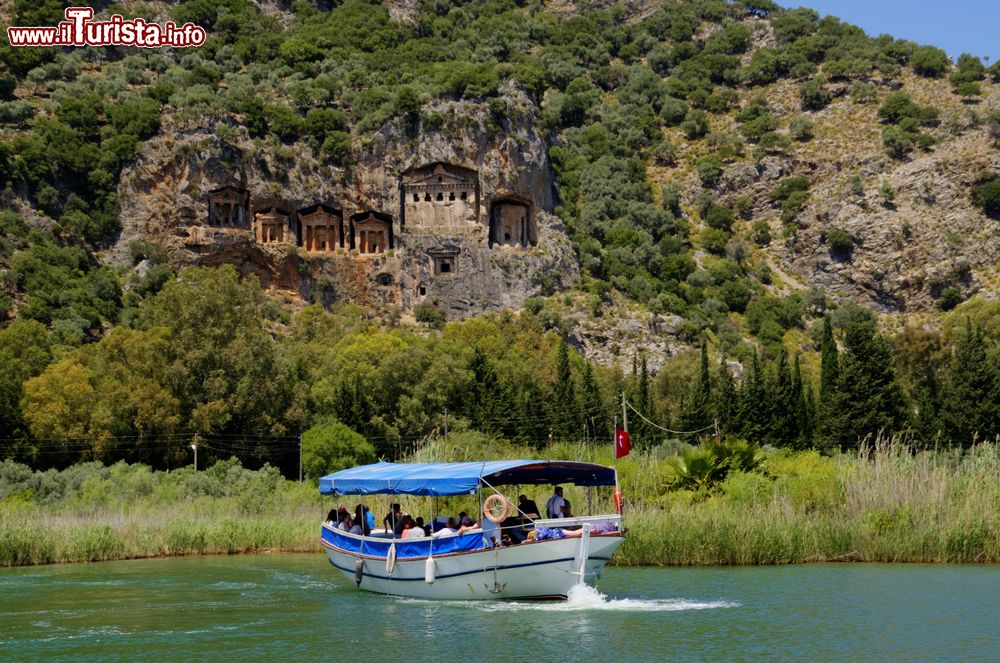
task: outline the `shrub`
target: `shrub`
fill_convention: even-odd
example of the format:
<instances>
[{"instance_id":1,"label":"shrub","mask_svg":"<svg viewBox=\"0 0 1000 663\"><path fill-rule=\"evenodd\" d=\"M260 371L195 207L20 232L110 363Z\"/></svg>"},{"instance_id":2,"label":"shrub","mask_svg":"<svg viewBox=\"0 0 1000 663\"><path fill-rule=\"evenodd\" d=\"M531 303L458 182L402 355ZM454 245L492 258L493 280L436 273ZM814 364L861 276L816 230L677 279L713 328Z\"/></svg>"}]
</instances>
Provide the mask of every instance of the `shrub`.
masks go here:
<instances>
[{"instance_id":1,"label":"shrub","mask_svg":"<svg viewBox=\"0 0 1000 663\"><path fill-rule=\"evenodd\" d=\"M963 301L963 297L961 291L954 287L948 287L942 291L938 299L937 304L938 308L943 311L949 311L953 309Z\"/></svg>"},{"instance_id":2,"label":"shrub","mask_svg":"<svg viewBox=\"0 0 1000 663\"><path fill-rule=\"evenodd\" d=\"M680 127L685 136L690 140L701 138L707 133L709 126L707 112L696 109L692 109L687 112L684 120L681 124Z\"/></svg>"},{"instance_id":3,"label":"shrub","mask_svg":"<svg viewBox=\"0 0 1000 663\"><path fill-rule=\"evenodd\" d=\"M672 476L668 480L672 489L702 490L707 491L714 489L732 472L752 472L758 469L764 460L764 455L759 445L742 440L728 439L720 441L703 441L699 447L685 450L679 456L666 460Z\"/></svg>"},{"instance_id":4,"label":"shrub","mask_svg":"<svg viewBox=\"0 0 1000 663\"><path fill-rule=\"evenodd\" d=\"M813 136L813 122L811 118L805 115L800 115L792 119L789 124L789 134L792 139L802 142L809 141Z\"/></svg>"},{"instance_id":5,"label":"shrub","mask_svg":"<svg viewBox=\"0 0 1000 663\"><path fill-rule=\"evenodd\" d=\"M770 229L770 225L765 219L759 219L754 221L751 227L750 237L754 242L760 246L765 246L769 245L772 239Z\"/></svg>"},{"instance_id":6,"label":"shrub","mask_svg":"<svg viewBox=\"0 0 1000 663\"><path fill-rule=\"evenodd\" d=\"M832 253L844 256L849 256L853 250L854 244L854 238L848 231L834 227L826 231L826 240Z\"/></svg>"},{"instance_id":7,"label":"shrub","mask_svg":"<svg viewBox=\"0 0 1000 663\"><path fill-rule=\"evenodd\" d=\"M992 175L981 180L972 187L972 199L975 205L981 209L987 216L1000 219L1000 176Z\"/></svg>"},{"instance_id":8,"label":"shrub","mask_svg":"<svg viewBox=\"0 0 1000 663\"><path fill-rule=\"evenodd\" d=\"M661 105L660 116L668 126L675 126L682 123L687 117L689 110L687 103L680 99L672 97L666 97Z\"/></svg>"},{"instance_id":9,"label":"shrub","mask_svg":"<svg viewBox=\"0 0 1000 663\"><path fill-rule=\"evenodd\" d=\"M718 255L723 255L731 235L727 231L715 228L706 228L701 231L700 236L702 247L709 252Z\"/></svg>"},{"instance_id":10,"label":"shrub","mask_svg":"<svg viewBox=\"0 0 1000 663\"><path fill-rule=\"evenodd\" d=\"M802 109L814 111L820 110L826 107L830 102L832 98L831 94L823 85L821 79L812 79L799 87L799 92Z\"/></svg>"},{"instance_id":11,"label":"shrub","mask_svg":"<svg viewBox=\"0 0 1000 663\"><path fill-rule=\"evenodd\" d=\"M424 303L415 307L414 312L415 319L419 322L427 324L432 327L439 328L444 326L445 318L444 312L439 308L431 304Z\"/></svg>"},{"instance_id":12,"label":"shrub","mask_svg":"<svg viewBox=\"0 0 1000 663\"><path fill-rule=\"evenodd\" d=\"M696 163L696 168L700 179L704 187L713 187L717 184L722 172L722 159L719 154L715 153L699 158Z\"/></svg>"}]
</instances>

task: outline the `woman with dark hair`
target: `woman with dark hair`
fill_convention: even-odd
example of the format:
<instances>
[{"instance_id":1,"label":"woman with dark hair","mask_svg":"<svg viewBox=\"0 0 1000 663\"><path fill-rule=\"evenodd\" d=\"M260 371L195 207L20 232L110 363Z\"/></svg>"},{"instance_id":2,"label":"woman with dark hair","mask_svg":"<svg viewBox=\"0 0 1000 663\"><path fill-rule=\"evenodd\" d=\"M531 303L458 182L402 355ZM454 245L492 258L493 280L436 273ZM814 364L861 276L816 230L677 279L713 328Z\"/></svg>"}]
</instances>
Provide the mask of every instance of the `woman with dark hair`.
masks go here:
<instances>
[{"instance_id":1,"label":"woman with dark hair","mask_svg":"<svg viewBox=\"0 0 1000 663\"><path fill-rule=\"evenodd\" d=\"M368 510L366 506L362 504L357 504L355 511L354 526L352 529L352 533L358 533L368 537L371 532L370 528L368 524L367 513ZM354 532L355 528L359 531Z\"/></svg>"}]
</instances>

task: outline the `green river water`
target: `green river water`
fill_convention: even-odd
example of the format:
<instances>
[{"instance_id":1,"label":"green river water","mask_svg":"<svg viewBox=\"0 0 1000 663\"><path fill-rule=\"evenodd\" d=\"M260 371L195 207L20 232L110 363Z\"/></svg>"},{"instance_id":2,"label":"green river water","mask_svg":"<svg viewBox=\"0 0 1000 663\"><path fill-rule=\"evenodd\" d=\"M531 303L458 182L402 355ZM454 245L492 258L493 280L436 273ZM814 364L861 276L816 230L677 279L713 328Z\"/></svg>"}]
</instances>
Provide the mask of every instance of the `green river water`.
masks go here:
<instances>
[{"instance_id":1,"label":"green river water","mask_svg":"<svg viewBox=\"0 0 1000 663\"><path fill-rule=\"evenodd\" d=\"M382 596L357 591L318 555L273 554L252 556L194 557L0 570L0 660L40 660L216 660L451 661L555 661L770 660L833 661L1000 660L1000 569L994 566L956 566L851 564L730 568L608 569L597 591L578 592L568 602L544 603L431 602Z\"/></svg>"}]
</instances>

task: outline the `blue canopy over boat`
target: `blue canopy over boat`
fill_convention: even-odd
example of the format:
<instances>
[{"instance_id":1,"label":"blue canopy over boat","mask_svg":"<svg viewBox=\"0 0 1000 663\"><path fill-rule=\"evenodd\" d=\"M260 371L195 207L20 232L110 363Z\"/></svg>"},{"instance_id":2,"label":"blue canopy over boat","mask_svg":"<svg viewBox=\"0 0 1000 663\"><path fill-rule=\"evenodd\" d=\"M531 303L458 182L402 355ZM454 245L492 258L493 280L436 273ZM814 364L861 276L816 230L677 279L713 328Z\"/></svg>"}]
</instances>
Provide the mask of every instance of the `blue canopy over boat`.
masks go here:
<instances>
[{"instance_id":1,"label":"blue canopy over boat","mask_svg":"<svg viewBox=\"0 0 1000 663\"><path fill-rule=\"evenodd\" d=\"M322 477L319 482L320 494L362 495L367 494L405 494L429 496L472 494L482 485L547 484L568 483L583 486L615 486L615 472L613 468L591 463L563 461L509 460L501 461L452 463L380 463L347 469Z\"/></svg>"}]
</instances>

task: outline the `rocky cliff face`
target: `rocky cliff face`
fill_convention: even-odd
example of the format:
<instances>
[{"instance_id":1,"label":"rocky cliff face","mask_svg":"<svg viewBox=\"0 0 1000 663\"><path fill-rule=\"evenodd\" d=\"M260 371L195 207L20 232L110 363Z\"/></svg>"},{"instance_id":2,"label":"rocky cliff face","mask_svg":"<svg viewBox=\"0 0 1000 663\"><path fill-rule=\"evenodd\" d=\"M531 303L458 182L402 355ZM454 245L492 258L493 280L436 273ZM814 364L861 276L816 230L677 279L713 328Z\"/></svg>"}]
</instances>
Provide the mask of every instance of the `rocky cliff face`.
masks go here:
<instances>
[{"instance_id":1,"label":"rocky cliff face","mask_svg":"<svg viewBox=\"0 0 1000 663\"><path fill-rule=\"evenodd\" d=\"M519 309L527 297L574 283L579 272L570 243L553 211L554 190L545 142L536 129L536 110L528 97L509 87L492 107L468 102L441 102L422 110L420 116L391 121L356 150L357 160L346 169L325 165L305 144L265 145L234 125L220 132L168 121L161 135L145 144L141 158L123 173L119 190L122 232L111 253L119 262L127 259L129 242L139 238L163 244L176 265L234 264L244 273L257 275L266 287L306 299L353 302L379 310L393 307L408 311L422 303L438 306L451 318L503 308ZM401 185L405 173L435 164L469 170L477 181L475 202L457 225L435 227L433 216L425 224L414 218L405 224ZM306 252L296 212L319 202L342 211L345 243L329 253ZM209 192L228 186L249 195L245 223L209 223ZM356 225L369 211L390 220L392 241L376 254L366 253ZM523 241L491 241L490 226L497 223L504 200L524 210L525 236ZM261 243L258 228L260 211L275 208L289 216L289 226L282 242ZM426 202L430 209L442 198Z\"/></svg>"}]
</instances>

